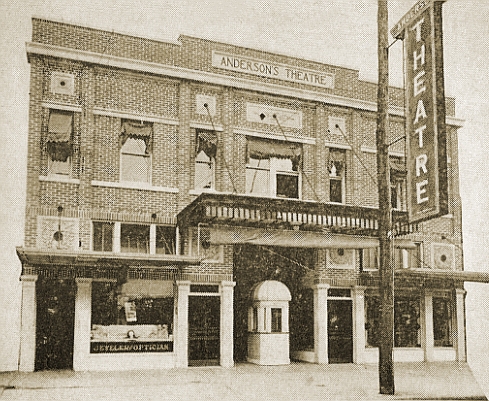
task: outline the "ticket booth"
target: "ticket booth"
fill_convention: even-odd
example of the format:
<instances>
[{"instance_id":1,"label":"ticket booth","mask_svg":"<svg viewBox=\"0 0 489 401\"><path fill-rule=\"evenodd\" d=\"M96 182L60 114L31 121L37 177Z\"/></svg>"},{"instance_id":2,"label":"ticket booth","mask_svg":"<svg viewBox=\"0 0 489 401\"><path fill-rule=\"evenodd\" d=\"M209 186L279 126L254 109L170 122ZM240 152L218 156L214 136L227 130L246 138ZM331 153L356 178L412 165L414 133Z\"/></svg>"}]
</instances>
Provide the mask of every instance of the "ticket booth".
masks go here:
<instances>
[{"instance_id":1,"label":"ticket booth","mask_svg":"<svg viewBox=\"0 0 489 401\"><path fill-rule=\"evenodd\" d=\"M249 310L248 325L248 361L260 365L282 365L290 363L289 350L289 303L291 299L291 295L289 290L286 285L278 281L273 280L269 280L260 283L255 286L251 292L252 302L252 306Z\"/></svg>"}]
</instances>

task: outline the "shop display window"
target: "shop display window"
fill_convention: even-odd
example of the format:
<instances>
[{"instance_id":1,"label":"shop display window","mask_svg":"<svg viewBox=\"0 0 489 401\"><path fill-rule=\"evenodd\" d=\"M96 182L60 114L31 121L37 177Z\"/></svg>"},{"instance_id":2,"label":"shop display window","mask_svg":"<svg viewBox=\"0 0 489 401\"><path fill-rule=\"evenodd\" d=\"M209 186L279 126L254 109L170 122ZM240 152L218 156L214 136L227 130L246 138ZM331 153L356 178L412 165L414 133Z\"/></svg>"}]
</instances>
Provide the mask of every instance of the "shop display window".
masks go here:
<instances>
[{"instance_id":1,"label":"shop display window","mask_svg":"<svg viewBox=\"0 0 489 401\"><path fill-rule=\"evenodd\" d=\"M115 283L99 282L92 282L91 348L91 352L125 352L148 351L172 351L174 346L158 346L158 343L172 343L173 337L174 299L172 282L138 282L130 283L119 286ZM144 344L153 344L148 348L144 348ZM141 342L142 346L133 346ZM105 343L110 345L100 346ZM129 348L126 344L132 344Z\"/></svg>"},{"instance_id":2,"label":"shop display window","mask_svg":"<svg viewBox=\"0 0 489 401\"><path fill-rule=\"evenodd\" d=\"M365 296L365 324L366 346L369 347L379 347L380 333L379 327L380 319L380 298L376 296Z\"/></svg>"},{"instance_id":3,"label":"shop display window","mask_svg":"<svg viewBox=\"0 0 489 401\"><path fill-rule=\"evenodd\" d=\"M395 299L394 304L394 347L420 347L421 345L419 317L420 319L420 306L419 297L400 297Z\"/></svg>"},{"instance_id":4,"label":"shop display window","mask_svg":"<svg viewBox=\"0 0 489 401\"><path fill-rule=\"evenodd\" d=\"M433 299L433 315L434 345L440 347L449 347L453 346L451 335L452 331L452 321L451 304L450 299L435 297Z\"/></svg>"}]
</instances>

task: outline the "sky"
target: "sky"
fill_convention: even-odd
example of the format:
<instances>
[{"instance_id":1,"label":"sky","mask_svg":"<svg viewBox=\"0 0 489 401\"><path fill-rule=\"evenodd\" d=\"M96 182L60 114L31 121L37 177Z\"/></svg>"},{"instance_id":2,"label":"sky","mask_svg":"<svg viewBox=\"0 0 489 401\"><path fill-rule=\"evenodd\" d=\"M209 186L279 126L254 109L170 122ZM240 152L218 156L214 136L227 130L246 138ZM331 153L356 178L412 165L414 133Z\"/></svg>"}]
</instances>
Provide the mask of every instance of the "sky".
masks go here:
<instances>
[{"instance_id":1,"label":"sky","mask_svg":"<svg viewBox=\"0 0 489 401\"><path fill-rule=\"evenodd\" d=\"M0 0L0 166L0 268L4 277L0 286L0 305L7 303L11 308L0 308L0 328L3 323L10 330L0 329L0 341L10 340L15 351L16 328L11 310L18 310L20 265L14 248L23 244L23 221L25 205L26 150L28 125L29 66L25 51L25 43L31 40L31 20L33 16L172 42L176 42L180 33L351 68L359 70L361 79L377 82L377 0L209 0L203 1L135 0ZM489 73L489 0L449 0L443 4L445 79L446 95L456 98L456 116L465 120L464 127L459 130L459 153L463 217L465 270L489 271L489 226L482 223L489 219L489 158L487 152L489 148ZM480 384L489 395L489 337L489 284L467 284L467 321L469 362ZM402 43L390 38L390 84L403 86ZM388 0L390 28L415 4L416 0ZM11 355L0 355L0 371L3 361L15 358L13 350Z\"/></svg>"}]
</instances>

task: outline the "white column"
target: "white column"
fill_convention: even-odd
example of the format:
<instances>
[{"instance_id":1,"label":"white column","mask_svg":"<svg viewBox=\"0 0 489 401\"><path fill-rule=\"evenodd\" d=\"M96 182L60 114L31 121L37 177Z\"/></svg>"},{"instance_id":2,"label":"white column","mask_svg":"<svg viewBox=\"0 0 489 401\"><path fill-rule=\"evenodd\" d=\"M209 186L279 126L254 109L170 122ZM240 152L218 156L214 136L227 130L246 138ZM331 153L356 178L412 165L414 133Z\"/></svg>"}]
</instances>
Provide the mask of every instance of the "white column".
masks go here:
<instances>
[{"instance_id":1,"label":"white column","mask_svg":"<svg viewBox=\"0 0 489 401\"><path fill-rule=\"evenodd\" d=\"M222 281L220 287L221 296L220 315L220 366L228 368L234 366L233 348L234 344L233 331L233 289L236 283L231 281Z\"/></svg>"},{"instance_id":2,"label":"white column","mask_svg":"<svg viewBox=\"0 0 489 401\"><path fill-rule=\"evenodd\" d=\"M364 363L366 341L365 340L365 303L364 296L366 287L360 286L355 286L352 291L353 299L353 362L359 364Z\"/></svg>"},{"instance_id":3,"label":"white column","mask_svg":"<svg viewBox=\"0 0 489 401\"><path fill-rule=\"evenodd\" d=\"M466 362L466 350L465 315L465 301L466 291L460 287L455 290L455 321L454 344L457 354L457 361Z\"/></svg>"},{"instance_id":4,"label":"white column","mask_svg":"<svg viewBox=\"0 0 489 401\"><path fill-rule=\"evenodd\" d=\"M317 363L322 364L328 364L328 335L327 326L328 322L327 315L327 292L329 288L329 284L318 284L314 286L314 338L315 358Z\"/></svg>"},{"instance_id":5,"label":"white column","mask_svg":"<svg viewBox=\"0 0 489 401\"><path fill-rule=\"evenodd\" d=\"M260 302L256 303L258 321L257 328L257 333L261 333L265 332L265 308Z\"/></svg>"},{"instance_id":6,"label":"white column","mask_svg":"<svg viewBox=\"0 0 489 401\"><path fill-rule=\"evenodd\" d=\"M20 342L19 371L29 372L33 372L35 367L36 337L36 283L38 276L36 275L21 275L22 289L21 323Z\"/></svg>"},{"instance_id":7,"label":"white column","mask_svg":"<svg viewBox=\"0 0 489 401\"><path fill-rule=\"evenodd\" d=\"M149 253L153 255L156 254L156 226L155 224L151 224L150 227L150 246Z\"/></svg>"},{"instance_id":8,"label":"white column","mask_svg":"<svg viewBox=\"0 0 489 401\"><path fill-rule=\"evenodd\" d=\"M424 296L422 294L421 305L421 323L422 333L421 344L424 350L424 355L425 361L429 362L434 361L434 336L433 313L433 296L432 291L425 289Z\"/></svg>"},{"instance_id":9,"label":"white column","mask_svg":"<svg viewBox=\"0 0 489 401\"><path fill-rule=\"evenodd\" d=\"M189 303L190 281L176 281L177 289L177 306L176 327L174 339L174 351L176 354L176 367L188 367L188 309Z\"/></svg>"},{"instance_id":10,"label":"white column","mask_svg":"<svg viewBox=\"0 0 489 401\"><path fill-rule=\"evenodd\" d=\"M121 240L121 222L116 222L114 223L113 242L113 252L118 253L120 253L121 249L120 238Z\"/></svg>"},{"instance_id":11,"label":"white column","mask_svg":"<svg viewBox=\"0 0 489 401\"><path fill-rule=\"evenodd\" d=\"M75 279L77 287L75 301L75 312L74 335L73 370L78 371L89 369L87 358L89 357L90 351L91 314L92 282L92 278L77 278Z\"/></svg>"},{"instance_id":12,"label":"white column","mask_svg":"<svg viewBox=\"0 0 489 401\"><path fill-rule=\"evenodd\" d=\"M289 303L287 300L283 305L281 309L282 309L282 332L290 333L289 332Z\"/></svg>"}]
</instances>

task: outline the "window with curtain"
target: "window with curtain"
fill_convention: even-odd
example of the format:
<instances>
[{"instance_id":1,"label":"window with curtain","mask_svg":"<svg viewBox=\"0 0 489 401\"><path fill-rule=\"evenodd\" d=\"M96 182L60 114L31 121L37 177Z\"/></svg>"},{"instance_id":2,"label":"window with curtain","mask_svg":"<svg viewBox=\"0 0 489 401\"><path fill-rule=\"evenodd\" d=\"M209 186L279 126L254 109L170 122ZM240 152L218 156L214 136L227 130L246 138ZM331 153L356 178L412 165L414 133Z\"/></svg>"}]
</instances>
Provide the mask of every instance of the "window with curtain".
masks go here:
<instances>
[{"instance_id":1,"label":"window with curtain","mask_svg":"<svg viewBox=\"0 0 489 401\"><path fill-rule=\"evenodd\" d=\"M345 203L345 194L346 160L346 150L340 149L330 148L329 151L328 167L329 185L329 201L337 203Z\"/></svg>"},{"instance_id":2,"label":"window with curtain","mask_svg":"<svg viewBox=\"0 0 489 401\"><path fill-rule=\"evenodd\" d=\"M56 110L50 110L48 126L48 131L46 139L48 158L48 175L55 174L69 176L71 172L72 146L73 116L73 112Z\"/></svg>"},{"instance_id":3,"label":"window with curtain","mask_svg":"<svg viewBox=\"0 0 489 401\"><path fill-rule=\"evenodd\" d=\"M194 186L195 190L204 189L214 189L215 185L215 162L217 150L217 136L214 131L202 130L198 130L196 133L195 169Z\"/></svg>"},{"instance_id":4,"label":"window with curtain","mask_svg":"<svg viewBox=\"0 0 489 401\"><path fill-rule=\"evenodd\" d=\"M120 137L121 147L121 166L120 173L121 181L151 183L151 162L152 146L153 128L151 123L123 120L122 125L122 129Z\"/></svg>"},{"instance_id":5,"label":"window with curtain","mask_svg":"<svg viewBox=\"0 0 489 401\"><path fill-rule=\"evenodd\" d=\"M398 210L406 210L406 195L405 197L406 189L406 168L402 158L393 156L389 156L390 172L391 203L392 208Z\"/></svg>"},{"instance_id":6,"label":"window with curtain","mask_svg":"<svg viewBox=\"0 0 489 401\"><path fill-rule=\"evenodd\" d=\"M302 161L302 148L301 144L282 141L278 141L250 138L247 143L246 178L246 193L267 196L272 196L288 198L300 198L300 193L301 165Z\"/></svg>"}]
</instances>

